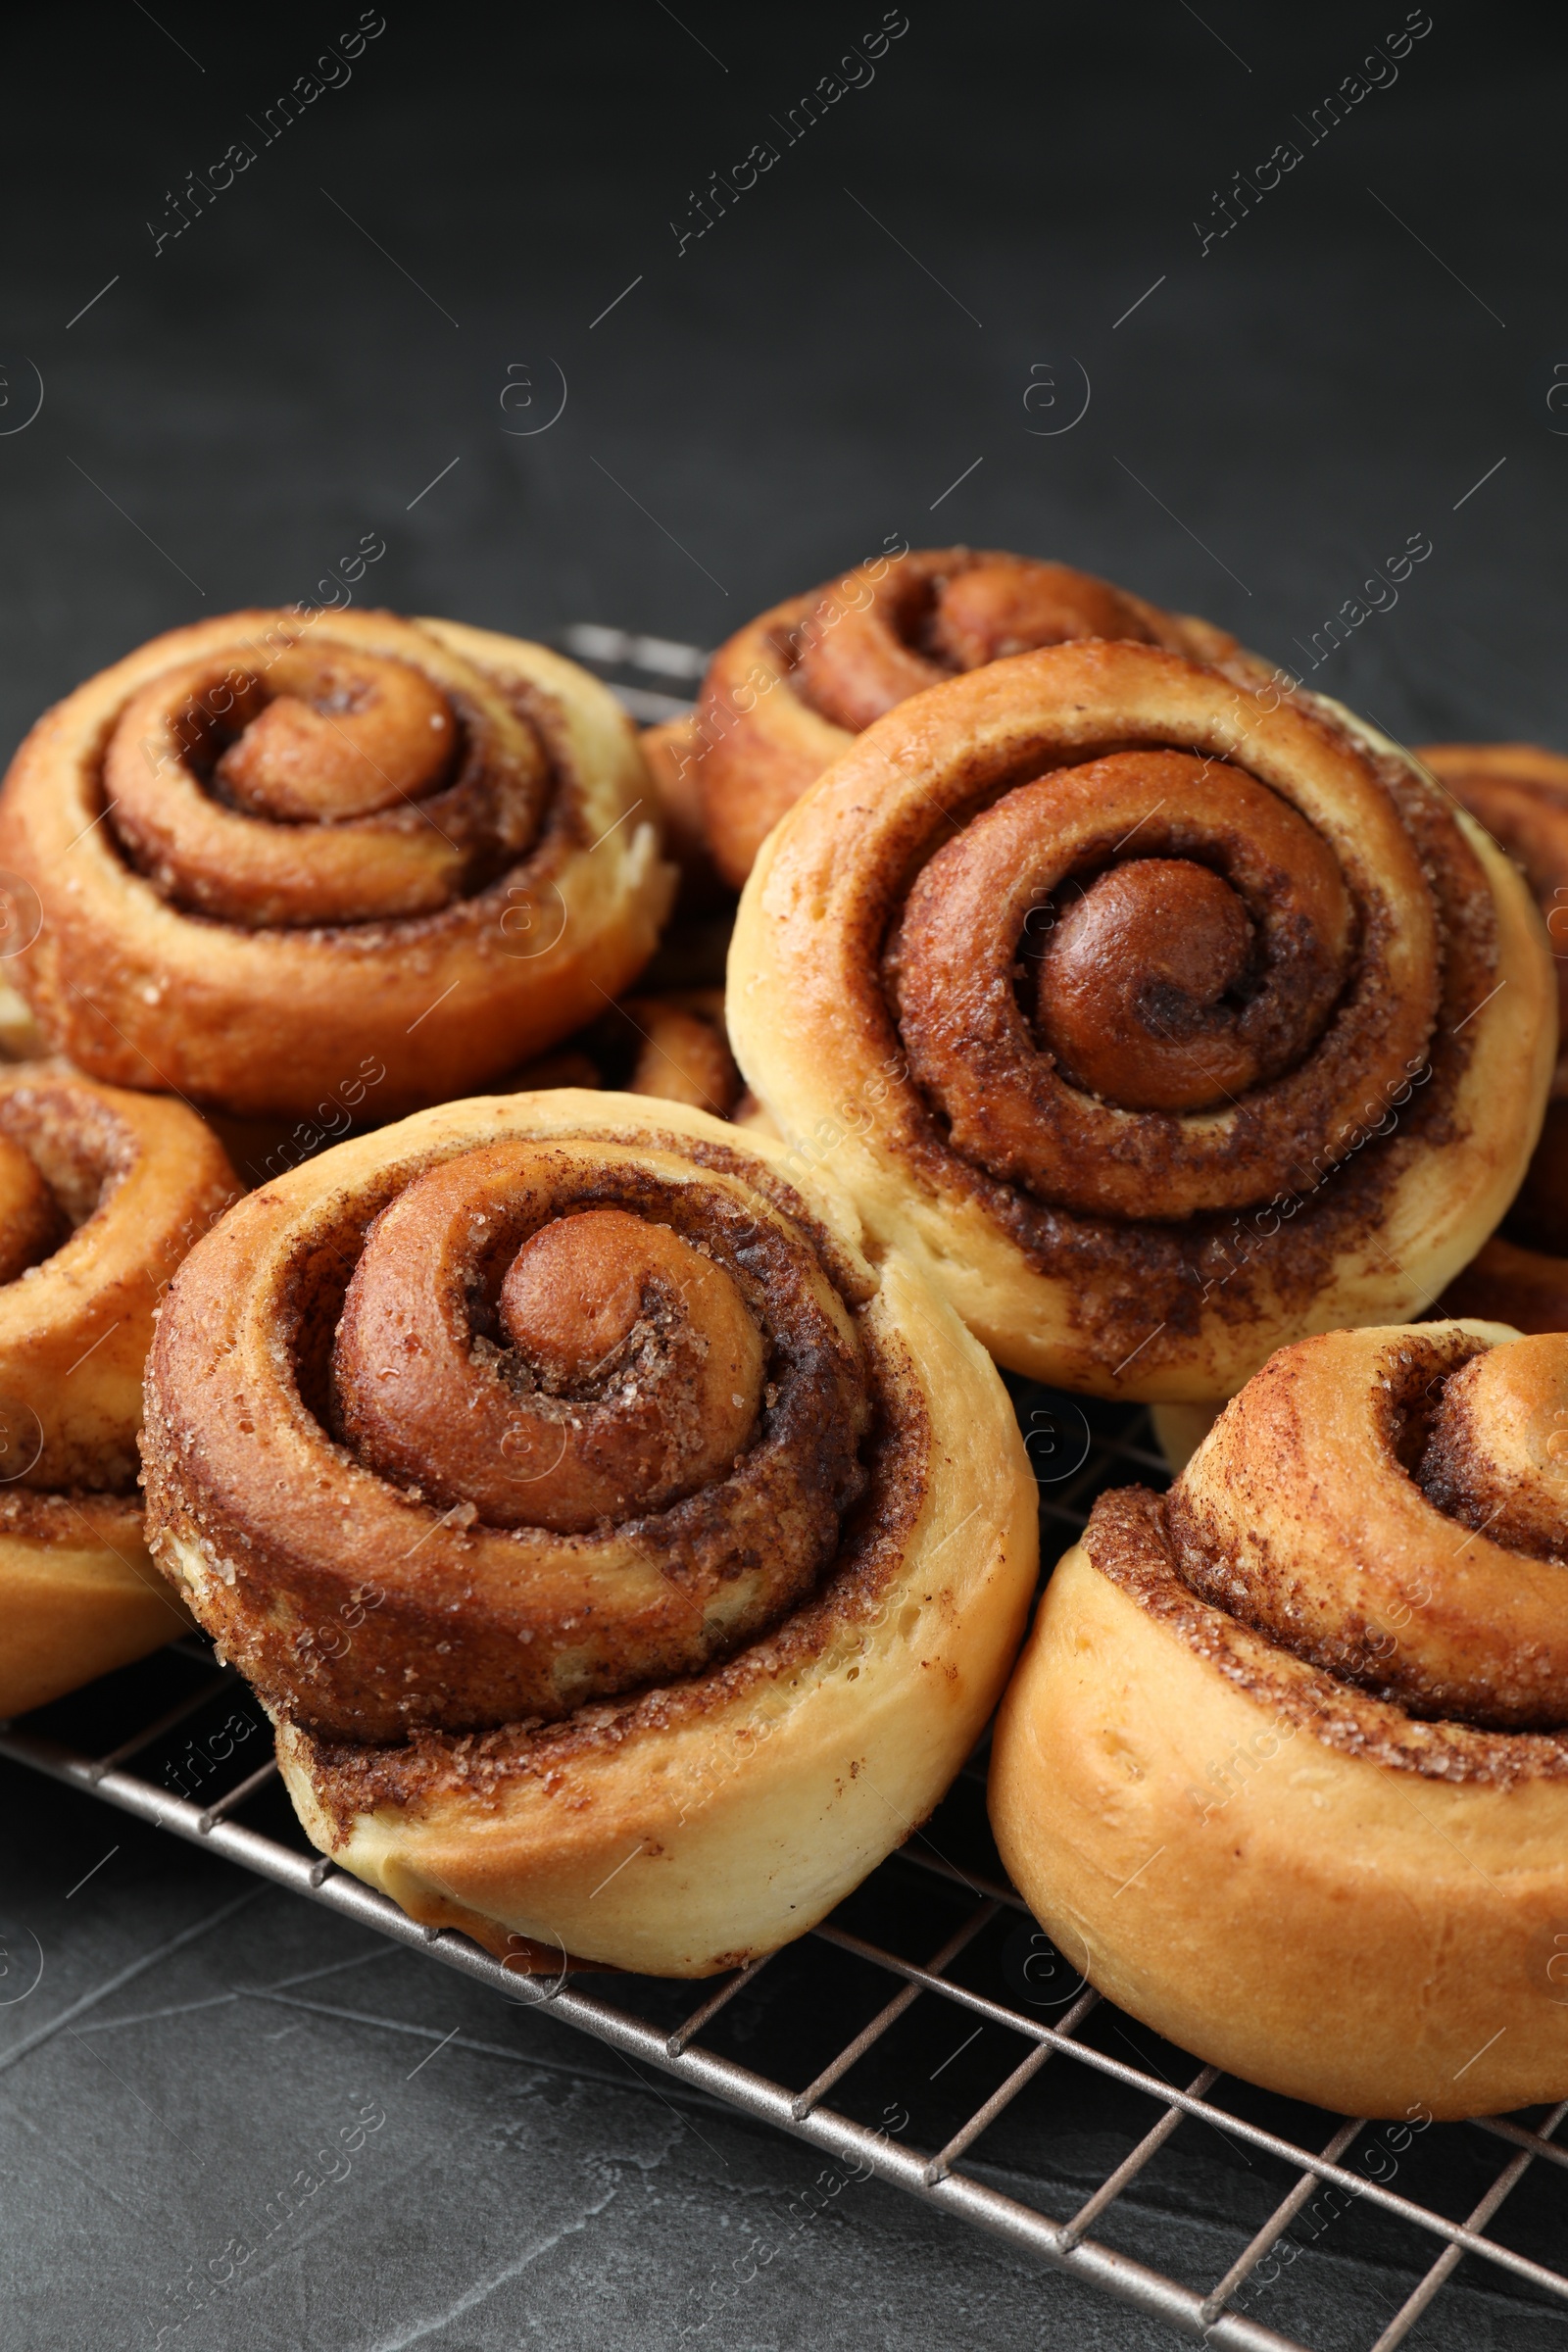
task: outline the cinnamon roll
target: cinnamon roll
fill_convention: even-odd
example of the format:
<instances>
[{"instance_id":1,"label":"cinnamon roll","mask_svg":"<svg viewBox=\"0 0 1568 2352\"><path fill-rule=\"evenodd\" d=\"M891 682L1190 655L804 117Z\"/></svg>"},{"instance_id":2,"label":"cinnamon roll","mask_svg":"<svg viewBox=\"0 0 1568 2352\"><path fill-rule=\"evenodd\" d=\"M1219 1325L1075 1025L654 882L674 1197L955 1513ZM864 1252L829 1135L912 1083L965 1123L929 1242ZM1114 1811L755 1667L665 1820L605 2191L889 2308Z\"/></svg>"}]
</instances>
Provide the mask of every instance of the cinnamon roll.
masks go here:
<instances>
[{"instance_id":1,"label":"cinnamon roll","mask_svg":"<svg viewBox=\"0 0 1568 2352\"><path fill-rule=\"evenodd\" d=\"M1446 803L1406 757L1337 705L1274 686L1253 690L1153 646L1088 642L1014 657L917 696L870 728L769 838L743 896L731 952L726 1016L741 1072L805 1164L826 1163L877 1238L920 1263L1002 1362L1060 1386L1161 1402L1230 1396L1280 1343L1308 1332L1423 1308L1498 1222L1535 1144L1555 1050L1550 956L1523 879L1475 823Z\"/></svg>"},{"instance_id":2,"label":"cinnamon roll","mask_svg":"<svg viewBox=\"0 0 1568 2352\"><path fill-rule=\"evenodd\" d=\"M902 702L947 677L1033 648L1098 637L1156 645L1261 684L1270 672L1226 633L1193 616L1169 613L1094 576L1059 564L959 547L875 558L819 588L775 606L734 635L713 656L694 713L650 730L645 741L662 792L689 840L695 807L718 872L736 888L743 886L764 836L825 769L850 750L856 736Z\"/></svg>"},{"instance_id":3,"label":"cinnamon roll","mask_svg":"<svg viewBox=\"0 0 1568 2352\"><path fill-rule=\"evenodd\" d=\"M739 1100L742 1086L727 1040L722 989L634 995L623 1000L607 1021L606 1055L612 1064L629 1054L631 1065L623 1080L625 1092L671 1100L728 1119Z\"/></svg>"},{"instance_id":4,"label":"cinnamon roll","mask_svg":"<svg viewBox=\"0 0 1568 2352\"><path fill-rule=\"evenodd\" d=\"M1322 1335L1282 1349L1226 1409L1167 1496L1133 1488L1098 1499L1082 1540L1057 1566L997 1723L989 1800L1000 1850L1032 1910L1095 1985L1184 2048L1269 2089L1356 2116L1486 2114L1568 2096L1568 2009L1560 1982L1568 1939L1568 1339L1456 1321Z\"/></svg>"},{"instance_id":5,"label":"cinnamon roll","mask_svg":"<svg viewBox=\"0 0 1568 2352\"><path fill-rule=\"evenodd\" d=\"M0 793L0 867L37 902L39 927L11 966L50 1044L94 1076L250 1116L308 1114L373 1052L386 1061L380 1115L467 1091L570 1032L637 975L651 954L673 888L651 814L651 785L631 728L606 687L544 648L441 620L290 611L242 612L162 636L78 689L32 728Z\"/></svg>"},{"instance_id":6,"label":"cinnamon roll","mask_svg":"<svg viewBox=\"0 0 1568 2352\"><path fill-rule=\"evenodd\" d=\"M198 1116L180 1104L103 1087L60 1066L43 1062L0 1073L0 1718L27 1711L172 1640L190 1625L146 1553L136 1482L142 1372L161 1295L180 1259L238 1191L221 1149Z\"/></svg>"},{"instance_id":7,"label":"cinnamon roll","mask_svg":"<svg viewBox=\"0 0 1568 2352\"><path fill-rule=\"evenodd\" d=\"M694 713L645 728L638 738L652 782L666 854L680 874L676 913L693 917L733 903L732 887L713 860L700 791Z\"/></svg>"},{"instance_id":8,"label":"cinnamon roll","mask_svg":"<svg viewBox=\"0 0 1568 2352\"><path fill-rule=\"evenodd\" d=\"M721 988L632 994L610 1008L600 1021L568 1043L564 1050L530 1063L504 1082L504 1092L530 1092L559 1087L600 1088L666 1099L729 1119L741 1099L742 1087L727 1041Z\"/></svg>"},{"instance_id":9,"label":"cinnamon roll","mask_svg":"<svg viewBox=\"0 0 1568 2352\"><path fill-rule=\"evenodd\" d=\"M1540 1142L1499 1234L1487 1243L1446 1295L1444 1305L1452 1314L1494 1316L1532 1332L1568 1329L1568 759L1531 745L1448 745L1422 746L1418 758L1489 830L1522 868L1546 923L1555 961L1558 1000L1559 1056Z\"/></svg>"},{"instance_id":10,"label":"cinnamon roll","mask_svg":"<svg viewBox=\"0 0 1568 2352\"><path fill-rule=\"evenodd\" d=\"M164 1570L277 1719L281 1770L309 1836L425 1923L461 1926L500 1954L533 1949L660 1973L704 1975L804 1933L935 1804L985 1723L1019 1640L1036 1567L1035 1486L998 1375L950 1311L896 1251L868 1261L849 1206L828 1192L804 1197L777 1173L778 1151L671 1102L565 1091L449 1104L337 1149L242 1201L181 1268L149 1365L144 1457L153 1546Z\"/></svg>"}]
</instances>

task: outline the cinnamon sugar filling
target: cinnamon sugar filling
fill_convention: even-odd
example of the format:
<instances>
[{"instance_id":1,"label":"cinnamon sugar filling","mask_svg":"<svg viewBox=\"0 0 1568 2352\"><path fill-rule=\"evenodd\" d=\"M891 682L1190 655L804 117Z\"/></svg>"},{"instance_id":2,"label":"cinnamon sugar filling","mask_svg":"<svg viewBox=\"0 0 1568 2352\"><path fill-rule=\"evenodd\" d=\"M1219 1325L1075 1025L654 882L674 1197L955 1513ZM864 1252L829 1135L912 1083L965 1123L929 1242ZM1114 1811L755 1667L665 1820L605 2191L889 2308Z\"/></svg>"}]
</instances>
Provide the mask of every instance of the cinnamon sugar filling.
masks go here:
<instances>
[{"instance_id":1,"label":"cinnamon sugar filling","mask_svg":"<svg viewBox=\"0 0 1568 2352\"><path fill-rule=\"evenodd\" d=\"M1197 1594L1186 1581L1163 1496L1133 1487L1098 1497L1083 1540L1094 1567L1258 1707L1272 1713L1275 1732L1284 1738L1304 1731L1340 1753L1427 1778L1503 1788L1536 1779L1568 1779L1568 1735L1563 1732L1503 1732L1477 1727L1457 1717L1427 1720L1350 1681L1323 1670Z\"/></svg>"}]
</instances>

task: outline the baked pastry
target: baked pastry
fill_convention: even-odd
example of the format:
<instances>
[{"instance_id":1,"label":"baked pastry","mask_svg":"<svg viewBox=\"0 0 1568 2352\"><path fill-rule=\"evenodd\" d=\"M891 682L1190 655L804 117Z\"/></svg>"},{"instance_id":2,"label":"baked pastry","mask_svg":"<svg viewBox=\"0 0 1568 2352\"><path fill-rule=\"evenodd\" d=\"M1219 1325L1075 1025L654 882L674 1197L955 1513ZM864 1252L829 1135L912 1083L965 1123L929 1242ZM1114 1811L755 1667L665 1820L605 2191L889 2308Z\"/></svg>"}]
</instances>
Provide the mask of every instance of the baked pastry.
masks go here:
<instances>
[{"instance_id":1,"label":"baked pastry","mask_svg":"<svg viewBox=\"0 0 1568 2352\"><path fill-rule=\"evenodd\" d=\"M462 1927L501 1956L533 1952L680 1976L720 1970L806 1932L933 1807L986 1723L1020 1638L1038 1558L1035 1485L998 1374L953 1315L896 1251L869 1262L849 1206L827 1192L805 1198L777 1173L778 1151L670 1102L563 1090L448 1104L335 1150L242 1201L181 1269L149 1365L145 1463L152 1541L163 1569L275 1716L281 1772L310 1838L422 1922Z\"/></svg>"},{"instance_id":2,"label":"baked pastry","mask_svg":"<svg viewBox=\"0 0 1568 2352\"><path fill-rule=\"evenodd\" d=\"M625 998L616 1010L632 1032L633 1064L625 1083L625 1092L672 1100L727 1119L735 1109L743 1089L726 1035L723 990L703 990Z\"/></svg>"},{"instance_id":3,"label":"baked pastry","mask_svg":"<svg viewBox=\"0 0 1568 2352\"><path fill-rule=\"evenodd\" d=\"M1058 1564L998 1720L989 1787L992 1821L1006 1868L1048 1932L1102 1991L1183 2048L1266 2088L1355 2116L1486 2114L1568 2096L1568 2008L1556 1984L1568 1899L1568 1340L1456 1321L1322 1335L1283 1349L1230 1405L1166 1497L1134 1488L1099 1497L1081 1543Z\"/></svg>"},{"instance_id":4,"label":"baked pastry","mask_svg":"<svg viewBox=\"0 0 1568 2352\"><path fill-rule=\"evenodd\" d=\"M142 1373L159 1300L178 1261L238 1191L222 1150L198 1116L181 1104L106 1088L60 1066L43 1062L0 1072L0 1718L26 1712L175 1638L190 1625L146 1553L136 1483Z\"/></svg>"},{"instance_id":5,"label":"baked pastry","mask_svg":"<svg viewBox=\"0 0 1568 2352\"><path fill-rule=\"evenodd\" d=\"M636 993L609 1008L599 1022L567 1043L565 1049L528 1064L505 1082L506 1091L526 1092L564 1086L600 1088L663 1098L729 1119L741 1099L742 1086L727 1040L721 988Z\"/></svg>"},{"instance_id":6,"label":"baked pastry","mask_svg":"<svg viewBox=\"0 0 1568 2352\"><path fill-rule=\"evenodd\" d=\"M1532 745L1446 745L1423 746L1417 756L1478 818L1522 867L1545 921L1555 960L1559 1018L1559 1057L1540 1142L1499 1234L1488 1241L1446 1295L1443 1304L1452 1314L1495 1316L1530 1332L1568 1329L1568 759Z\"/></svg>"},{"instance_id":7,"label":"baked pastry","mask_svg":"<svg viewBox=\"0 0 1568 2352\"><path fill-rule=\"evenodd\" d=\"M1337 705L1273 685L1256 691L1156 647L1084 642L1014 657L916 696L868 730L769 838L743 895L731 952L726 1017L742 1073L805 1164L827 1163L879 1242L909 1253L1003 1363L1069 1389L1168 1402L1225 1397L1290 1338L1423 1309L1498 1222L1534 1147L1555 1052L1551 965L1539 917L1516 868L1395 747Z\"/></svg>"},{"instance_id":8,"label":"baked pastry","mask_svg":"<svg viewBox=\"0 0 1568 2352\"><path fill-rule=\"evenodd\" d=\"M857 734L912 694L1004 656L1046 645L1104 636L1157 645L1262 684L1271 673L1226 633L1193 616L1169 613L1119 588L1061 564L959 547L879 557L765 612L729 639L712 657L694 713L650 730L643 740L679 837L689 842L696 816L720 875L741 888L767 833L821 773L851 748Z\"/></svg>"},{"instance_id":9,"label":"baked pastry","mask_svg":"<svg viewBox=\"0 0 1568 2352\"><path fill-rule=\"evenodd\" d=\"M36 724L17 755L0 797L0 865L38 901L40 928L10 967L52 1046L94 1076L250 1116L309 1116L374 1054L385 1061L378 1115L468 1091L571 1032L631 981L650 957L674 886L651 815L651 785L630 724L606 687L544 648L448 621L293 611L241 612L164 635L81 686Z\"/></svg>"},{"instance_id":10,"label":"baked pastry","mask_svg":"<svg viewBox=\"0 0 1568 2352\"><path fill-rule=\"evenodd\" d=\"M665 853L680 874L676 915L689 918L733 904L733 887L714 863L699 786L700 776L693 713L644 728L639 739L653 786Z\"/></svg>"}]
</instances>

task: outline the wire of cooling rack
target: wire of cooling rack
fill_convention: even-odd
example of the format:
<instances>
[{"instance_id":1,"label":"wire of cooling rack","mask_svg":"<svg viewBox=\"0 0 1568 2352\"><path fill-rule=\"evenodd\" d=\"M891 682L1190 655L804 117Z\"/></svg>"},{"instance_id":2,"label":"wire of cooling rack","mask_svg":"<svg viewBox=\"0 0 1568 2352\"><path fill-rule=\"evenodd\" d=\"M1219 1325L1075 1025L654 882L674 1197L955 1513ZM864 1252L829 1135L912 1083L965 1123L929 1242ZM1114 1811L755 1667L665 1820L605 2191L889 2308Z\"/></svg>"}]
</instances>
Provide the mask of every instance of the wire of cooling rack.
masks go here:
<instances>
[{"instance_id":1,"label":"wire of cooling rack","mask_svg":"<svg viewBox=\"0 0 1568 2352\"><path fill-rule=\"evenodd\" d=\"M1293 2236L1326 2195L1384 2217L1425 2251L1426 2266L1366 2352L1389 2352L1405 2341L1467 2256L1483 2262L1534 2310L1568 2315L1568 2273L1489 2233L1489 2228L1528 2173L1552 2180L1568 2168L1568 2147L1554 2140L1568 2102L1534 2121L1503 2117L1433 2128L1426 2145L1464 2139L1467 2171L1478 2148L1501 2141L1508 2158L1462 2218L1446 2214L1367 2170L1373 2152L1386 2164L1392 2134L1361 2120L1320 2116L1308 2131L1299 2108L1232 2086L1239 2104L1222 2102L1223 2077L1190 2057L1179 2082L1147 2058L1148 2035L1078 1978L1052 2024L1009 1977L1005 2000L973 1981L1010 1921L1049 1966L1070 1971L969 1838L956 1861L947 1827L917 1833L809 1936L706 1988L619 1978L628 2002L651 1990L685 2008L678 2022L651 2019L573 1981L519 1978L459 1933L426 1929L307 1845L278 1800L276 1763L234 1754L235 1778L201 1801L171 1787L182 1770L166 1759L163 1783L130 1768L166 1748L207 1709L244 1695L244 1684L189 1640L161 1654L163 1674L176 1661L189 1686L99 1756L55 1735L59 1709L0 1729L0 1754L94 1796L574 2028L713 2101L794 2135L863 2177L874 2176L1197 2340L1245 2352L1314 2352L1306 2338L1273 2328L1242 2307L1263 2292L1264 2265L1289 2248L1293 2279L1309 2304L1315 2240ZM1153 2189L1167 2146L1196 2123L1279 2175L1279 2193L1210 2286L1194 2286L1092 2233L1104 2225L1133 2237L1160 2213ZM1097 1493L1111 1485L1167 1483L1146 1410L1066 1397L1015 1378L1007 1381L1041 1486L1042 1552L1049 1564L1077 1538ZM922 2145L852 2114L858 2070L872 2069L922 2015L973 2021L973 2032L928 2078L934 2083L991 2027L1010 2035L1017 2050L999 2082ZM1120 2159L1058 2216L995 2183L1016 2172L984 2156L986 2136L1073 2086L1102 2103L1106 2131L1132 2140ZM828 1998L813 1979L810 1996L836 2043L799 2088L713 2046L759 1993L829 1955L841 1972ZM581 623L563 634L567 652L604 672L632 714L649 721L677 714L688 703L643 679L694 684L706 658L694 648ZM855 1926L881 1887L922 1957ZM278 1837L235 1817L270 1806L284 1832ZM976 1755L959 1781L978 1808L984 1755ZM94 1689L124 1688L155 1666L151 1660ZM1543 2242L1560 2247L1568 2214L1555 2213ZM1152 2116L1144 2129L1126 2124L1127 2099Z\"/></svg>"},{"instance_id":2,"label":"wire of cooling rack","mask_svg":"<svg viewBox=\"0 0 1568 2352\"><path fill-rule=\"evenodd\" d=\"M715 2101L802 2139L860 2176L873 2175L1196 2339L1243 2352L1313 2352L1306 2338L1282 2332L1237 2308L1310 2203L1328 2191L1388 2216L1427 2242L1428 2267L1367 2352L1393 2352L1469 2255L1568 2310L1568 2274L1488 2233L1488 2227L1529 2170L1568 2171L1568 2147L1553 2141L1568 2102L1533 2124L1504 2118L1433 2129L1504 2142L1508 2159L1469 2213L1453 2219L1354 2166L1354 2145L1374 2130L1363 2121L1325 2119L1322 2138L1274 2125L1219 2100L1217 2071L1191 2061L1178 2082L1143 2063L1127 2033L1085 2037L1098 2019L1138 2031L1082 1982L1054 2023L964 1979L963 1968L1000 1927L1028 1920L1026 1906L1002 1880L914 1837L879 1870L872 1883L898 1878L903 1916L918 1922L916 1956L846 1924L857 1897L803 1939L709 1987L664 1987L688 2007L678 2023L656 2022L572 1981L518 1978L461 1934L423 1928L324 1857L235 1818L274 1794L275 1765L235 1751L232 1785L201 1801L134 1770L137 1760L172 1747L181 1730L245 1690L232 1669L217 1670L206 1645L190 1640L173 1646L190 1687L97 1757L52 1736L38 1719L0 1727L0 1754L79 1789L567 2024ZM1187 2284L1094 2233L1111 2216L1124 2237L1152 2215L1127 2193L1147 2180L1172 2137L1196 2122L1280 2173L1280 2196L1209 2287ZM1013 2036L1017 2052L1001 2081L928 2146L873 2128L831 2099L921 2004ZM1148 2106L1152 2119L1094 2188L1057 2216L996 2185L979 2148L1017 2102L1047 2100L1064 2063ZM1051 1559L1077 1536L1095 1494L1113 1483L1164 1481L1145 1411L1065 1398L1013 1380L1014 1407L1051 1482L1042 1488L1043 1548ZM764 1974L799 1969L809 1950L839 1955L852 1971L839 1988L833 2051L798 2088L710 2046ZM1101 2044L1111 2038L1134 2050L1130 2059ZM881 1982L868 2016L865 1984ZM978 1759L965 1769L970 1784L984 1775ZM631 1996L642 1981L619 1979Z\"/></svg>"},{"instance_id":3,"label":"wire of cooling rack","mask_svg":"<svg viewBox=\"0 0 1568 2352\"><path fill-rule=\"evenodd\" d=\"M604 675L631 716L648 725L679 715L691 708L692 692L707 666L708 656L701 649L657 637L593 623L575 623L561 632L560 643L573 659ZM684 696L672 695L665 685L651 687L646 680L683 681L690 689Z\"/></svg>"}]
</instances>

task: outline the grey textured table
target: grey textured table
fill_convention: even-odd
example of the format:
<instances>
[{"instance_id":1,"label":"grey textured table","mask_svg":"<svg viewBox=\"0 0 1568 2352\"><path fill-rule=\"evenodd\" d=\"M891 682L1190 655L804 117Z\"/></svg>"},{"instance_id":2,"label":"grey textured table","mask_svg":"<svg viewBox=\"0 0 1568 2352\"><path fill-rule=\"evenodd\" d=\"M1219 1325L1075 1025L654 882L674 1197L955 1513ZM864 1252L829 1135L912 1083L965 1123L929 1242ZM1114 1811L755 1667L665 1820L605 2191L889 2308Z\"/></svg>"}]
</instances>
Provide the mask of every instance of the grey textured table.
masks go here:
<instances>
[{"instance_id":1,"label":"grey textured table","mask_svg":"<svg viewBox=\"0 0 1568 2352\"><path fill-rule=\"evenodd\" d=\"M1560 303L1562 41L1533 19L1442 6L1400 52L1405 10L1327 9L1263 27L1229 0L1103 13L922 7L879 49L879 9L745 17L690 1L526 20L398 8L358 49L318 13L226 20L163 0L13 28L0 429L0 730L11 741L49 700L156 630L236 606L305 597L369 533L387 546L363 594L541 636L588 618L710 644L756 609L901 534L1054 554L1222 622L1405 737L1568 737L1562 683L1568 336ZM700 2324L723 2346L1141 2346L1152 2326L878 2185L856 2181L801 2225L818 2159L480 1989L9 1764L0 1767L0 1901L16 1946L0 1984L0 2344L32 2352L152 2352L197 2271L216 2288L169 2340L199 2352L674 2344ZM1201 2281L1228 2261L1247 2160L1198 2128L1175 2170L1131 2198L1144 2258ZM1315 2256L1310 2306L1288 2276L1256 2315L1328 2347L1369 2343L1414 2278L1368 2227ZM997 2149L998 2178L1065 2205L1128 2144L1115 2103L1079 2096L1047 2141L1020 2124ZM1561 2344L1564 2317L1468 2261L1414 2343ZM320 2141L371 2105L386 2121L286 2227L264 2220ZM779 2054L815 2028L761 2004L751 2026ZM1412 539L1432 547L1396 590L1368 585ZM225 2247L267 2234L267 2251L224 2285ZM735 169L760 144L777 156L749 188ZM313 73L321 86L290 116L277 99ZM715 2276L742 2287L711 2319ZM817 119L801 102L839 74Z\"/></svg>"}]
</instances>

